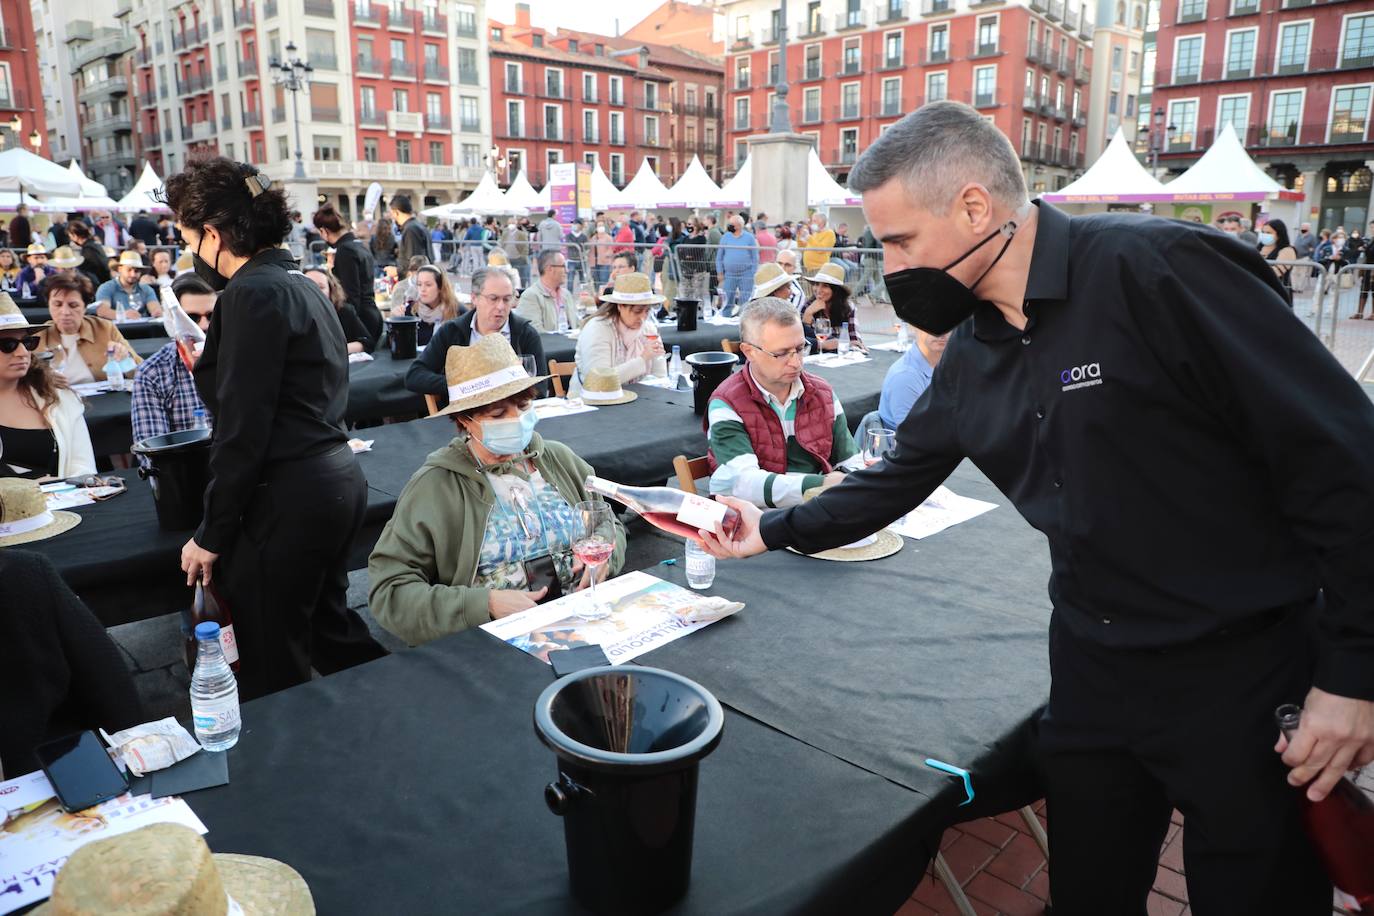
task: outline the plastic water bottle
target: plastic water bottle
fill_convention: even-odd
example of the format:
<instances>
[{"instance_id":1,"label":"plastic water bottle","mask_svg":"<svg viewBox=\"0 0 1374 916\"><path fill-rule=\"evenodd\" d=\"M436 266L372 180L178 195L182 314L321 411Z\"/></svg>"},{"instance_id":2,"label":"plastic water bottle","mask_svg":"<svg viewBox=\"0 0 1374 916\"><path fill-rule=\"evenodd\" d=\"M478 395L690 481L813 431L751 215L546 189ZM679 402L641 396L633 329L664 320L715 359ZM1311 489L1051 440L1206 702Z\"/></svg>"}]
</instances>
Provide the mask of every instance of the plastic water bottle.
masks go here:
<instances>
[{"instance_id":1,"label":"plastic water bottle","mask_svg":"<svg viewBox=\"0 0 1374 916\"><path fill-rule=\"evenodd\" d=\"M209 425L207 416L207 412L205 408L198 408L193 411L193 419L191 429L208 429Z\"/></svg>"},{"instance_id":2,"label":"plastic water bottle","mask_svg":"<svg viewBox=\"0 0 1374 916\"><path fill-rule=\"evenodd\" d=\"M681 345L673 345L672 352L668 375L671 380L676 381L682 374L682 368Z\"/></svg>"},{"instance_id":3,"label":"plastic water bottle","mask_svg":"<svg viewBox=\"0 0 1374 916\"><path fill-rule=\"evenodd\" d=\"M845 321L841 326L837 339L837 353L841 356L846 356L850 351L850 343L849 324Z\"/></svg>"},{"instance_id":4,"label":"plastic water bottle","mask_svg":"<svg viewBox=\"0 0 1374 916\"><path fill-rule=\"evenodd\" d=\"M27 299L33 298L32 292L29 284L26 282L22 286L21 297Z\"/></svg>"},{"instance_id":5,"label":"plastic water bottle","mask_svg":"<svg viewBox=\"0 0 1374 916\"><path fill-rule=\"evenodd\" d=\"M103 369L110 387L112 391L124 391L124 381L123 372L115 355L115 348L114 344L107 345L106 360Z\"/></svg>"},{"instance_id":6,"label":"plastic water bottle","mask_svg":"<svg viewBox=\"0 0 1374 916\"><path fill-rule=\"evenodd\" d=\"M219 637L219 623L208 621L196 624L197 654L194 672L191 679L190 696L195 735L202 747L208 751L223 751L232 748L238 741L241 723L237 682L224 656Z\"/></svg>"},{"instance_id":7,"label":"plastic water bottle","mask_svg":"<svg viewBox=\"0 0 1374 916\"><path fill-rule=\"evenodd\" d=\"M685 543L685 558L686 578L689 586L695 590L701 590L709 588L713 583L716 572L716 559L704 550L698 542L688 539Z\"/></svg>"}]
</instances>

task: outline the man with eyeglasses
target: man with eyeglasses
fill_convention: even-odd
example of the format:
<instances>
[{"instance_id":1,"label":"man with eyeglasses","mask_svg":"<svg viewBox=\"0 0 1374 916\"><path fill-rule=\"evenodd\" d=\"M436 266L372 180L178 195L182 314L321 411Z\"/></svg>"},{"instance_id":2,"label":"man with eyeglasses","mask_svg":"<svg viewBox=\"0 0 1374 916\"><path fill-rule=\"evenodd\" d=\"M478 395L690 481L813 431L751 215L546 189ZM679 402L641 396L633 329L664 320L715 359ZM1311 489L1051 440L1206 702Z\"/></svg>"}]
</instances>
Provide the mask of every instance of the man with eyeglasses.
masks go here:
<instances>
[{"instance_id":1,"label":"man with eyeglasses","mask_svg":"<svg viewBox=\"0 0 1374 916\"><path fill-rule=\"evenodd\" d=\"M581 323L572 293L566 286L568 268L566 256L561 250L549 249L539 253L537 260L538 278L521 293L517 307L517 315L533 323L539 332L551 333L577 328Z\"/></svg>"},{"instance_id":2,"label":"man with eyeglasses","mask_svg":"<svg viewBox=\"0 0 1374 916\"><path fill-rule=\"evenodd\" d=\"M845 471L861 468L861 458L837 396L826 381L803 370L803 359L809 349L797 311L788 301L769 296L748 303L741 314L742 349L748 364L716 388L707 411L708 456L711 467L710 493L739 498L765 508L799 505L806 490L839 483Z\"/></svg>"},{"instance_id":3,"label":"man with eyeglasses","mask_svg":"<svg viewBox=\"0 0 1374 916\"><path fill-rule=\"evenodd\" d=\"M438 327L424 350L408 369L405 379L405 388L416 393L434 395L440 408L448 404L448 391L445 364L449 347L469 346L483 337L499 334L505 337L518 355L534 357L536 372L542 372L546 362L539 331L530 321L512 312L516 301L513 285L508 274L500 268L482 267L472 273L472 309ZM539 397L547 396L547 383L541 383L536 389Z\"/></svg>"}]
</instances>

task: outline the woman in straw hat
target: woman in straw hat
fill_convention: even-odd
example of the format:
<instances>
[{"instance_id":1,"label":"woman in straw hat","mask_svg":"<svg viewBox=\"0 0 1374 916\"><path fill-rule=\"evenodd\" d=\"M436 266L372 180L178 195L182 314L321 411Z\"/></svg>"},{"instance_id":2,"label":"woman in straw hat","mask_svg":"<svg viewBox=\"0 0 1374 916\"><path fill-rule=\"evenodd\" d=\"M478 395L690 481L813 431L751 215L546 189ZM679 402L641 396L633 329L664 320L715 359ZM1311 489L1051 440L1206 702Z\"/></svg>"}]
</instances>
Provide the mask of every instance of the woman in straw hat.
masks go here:
<instances>
[{"instance_id":1,"label":"woman in straw hat","mask_svg":"<svg viewBox=\"0 0 1374 916\"><path fill-rule=\"evenodd\" d=\"M529 376L504 336L490 335L469 347L451 347L445 360L450 403L441 413L452 417L459 435L447 446L430 454L406 487L369 560L369 607L382 626L414 645L533 607L548 595L554 574L561 592L583 588L590 580L570 552L578 522L572 506L592 498L582 483L594 470L562 443L542 438L535 430L534 387L549 376ZM625 535L617 520L616 549L602 577L616 574L624 561Z\"/></svg>"},{"instance_id":2,"label":"woman in straw hat","mask_svg":"<svg viewBox=\"0 0 1374 916\"><path fill-rule=\"evenodd\" d=\"M650 314L653 308L665 301L665 297L654 293L646 274L631 272L616 277L612 292L602 297L602 302L596 313L584 325L577 341L576 356L577 371L572 381L571 394L578 397L582 388L581 380L595 369L613 369L623 384L631 383L651 374L666 375L663 345L656 324Z\"/></svg>"},{"instance_id":3,"label":"woman in straw hat","mask_svg":"<svg viewBox=\"0 0 1374 916\"><path fill-rule=\"evenodd\" d=\"M44 326L30 324L8 295L0 292L0 477L59 478L94 473L96 469L90 437L84 419L84 408L81 401L64 380L34 355L40 340L38 333Z\"/></svg>"},{"instance_id":4,"label":"woman in straw hat","mask_svg":"<svg viewBox=\"0 0 1374 916\"><path fill-rule=\"evenodd\" d=\"M815 348L832 352L838 348L838 338L842 325L847 324L851 345L866 352L866 348L859 335L855 313L850 302L849 291L845 282L843 265L831 262L821 266L814 275L806 278L812 285L812 297L802 314L802 318L807 338ZM813 324L818 316L828 319L833 335L818 347Z\"/></svg>"},{"instance_id":5,"label":"woman in straw hat","mask_svg":"<svg viewBox=\"0 0 1374 916\"><path fill-rule=\"evenodd\" d=\"M348 360L345 337L333 309L282 245L291 225L285 194L253 166L215 157L195 160L165 182L167 199L194 259L196 274L220 292L202 353L193 371L196 389L215 421L203 521L182 550L181 565L188 583L216 581L233 609L240 654L240 695L250 698L310 680L312 668L327 674L386 655L370 636L365 623L346 604L348 557L366 507L366 482L347 443Z\"/></svg>"}]
</instances>

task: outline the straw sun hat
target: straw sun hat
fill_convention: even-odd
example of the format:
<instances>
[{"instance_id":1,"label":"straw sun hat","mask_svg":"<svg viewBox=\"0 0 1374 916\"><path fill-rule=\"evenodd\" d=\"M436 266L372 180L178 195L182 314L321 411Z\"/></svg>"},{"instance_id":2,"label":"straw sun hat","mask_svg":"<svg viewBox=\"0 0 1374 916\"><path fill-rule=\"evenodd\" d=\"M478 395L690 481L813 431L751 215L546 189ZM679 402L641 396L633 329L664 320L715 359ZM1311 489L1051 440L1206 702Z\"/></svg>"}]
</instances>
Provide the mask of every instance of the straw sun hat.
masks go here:
<instances>
[{"instance_id":1,"label":"straw sun hat","mask_svg":"<svg viewBox=\"0 0 1374 916\"><path fill-rule=\"evenodd\" d=\"M802 554L812 558L840 562L857 562L881 559L899 552L903 546L903 540L901 536L887 529L882 529L875 534L850 544L810 554ZM823 487L816 487L806 491L803 495L803 500L808 501L823 491ZM787 548L795 553L801 553L791 548Z\"/></svg>"},{"instance_id":2,"label":"straw sun hat","mask_svg":"<svg viewBox=\"0 0 1374 916\"><path fill-rule=\"evenodd\" d=\"M846 286L843 266L831 262L823 265L817 270L815 275L805 278L808 282L823 283L835 286Z\"/></svg>"},{"instance_id":3,"label":"straw sun hat","mask_svg":"<svg viewBox=\"0 0 1374 916\"><path fill-rule=\"evenodd\" d=\"M0 548L38 541L66 532L81 522L81 516L72 512L48 510L45 495L36 481L22 478L0 478Z\"/></svg>"},{"instance_id":4,"label":"straw sun hat","mask_svg":"<svg viewBox=\"0 0 1374 916\"><path fill-rule=\"evenodd\" d=\"M666 297L654 293L649 278L643 273L634 272L620 275L615 278L612 292L602 297L603 302L632 305L647 305L663 303Z\"/></svg>"},{"instance_id":5,"label":"straw sun hat","mask_svg":"<svg viewBox=\"0 0 1374 916\"><path fill-rule=\"evenodd\" d=\"M61 269L71 268L79 266L83 260L69 245L63 245L58 247L53 253L49 262L53 267Z\"/></svg>"},{"instance_id":6,"label":"straw sun hat","mask_svg":"<svg viewBox=\"0 0 1374 916\"><path fill-rule=\"evenodd\" d=\"M595 406L605 406L629 403L637 399L636 392L623 391L617 371L608 367L599 367L590 370L581 380L581 389L580 396L585 403Z\"/></svg>"},{"instance_id":7,"label":"straw sun hat","mask_svg":"<svg viewBox=\"0 0 1374 916\"><path fill-rule=\"evenodd\" d=\"M137 251L128 250L123 252L119 255L118 266L131 266L141 268L146 266L141 256Z\"/></svg>"},{"instance_id":8,"label":"straw sun hat","mask_svg":"<svg viewBox=\"0 0 1374 916\"><path fill-rule=\"evenodd\" d=\"M216 916L235 911L226 901L232 899L246 916L313 916L316 910L307 883L294 869L276 860L252 856L211 853L203 838L186 826L165 823L150 825L121 835L88 843L72 854L55 877L51 899L33 911L44 916L84 916L95 912L111 916L144 916L148 914L177 914L181 916Z\"/></svg>"},{"instance_id":9,"label":"straw sun hat","mask_svg":"<svg viewBox=\"0 0 1374 916\"><path fill-rule=\"evenodd\" d=\"M25 252L25 256L42 254L46 256L47 252L46 247L40 242L34 242L27 246Z\"/></svg>"},{"instance_id":10,"label":"straw sun hat","mask_svg":"<svg viewBox=\"0 0 1374 916\"><path fill-rule=\"evenodd\" d=\"M769 295L792 280L792 276L775 262L769 262L760 266L756 272L754 279L754 287L749 299L756 299Z\"/></svg>"},{"instance_id":11,"label":"straw sun hat","mask_svg":"<svg viewBox=\"0 0 1374 916\"><path fill-rule=\"evenodd\" d=\"M467 347L457 346L450 347L446 355L445 372L450 403L437 415L446 415L487 405L523 391L551 376L531 376L526 373L520 357L515 353L503 335L483 336L476 344Z\"/></svg>"},{"instance_id":12,"label":"straw sun hat","mask_svg":"<svg viewBox=\"0 0 1374 916\"><path fill-rule=\"evenodd\" d=\"M175 263L174 268L177 273L194 270L194 262L191 251L185 248L178 257Z\"/></svg>"},{"instance_id":13,"label":"straw sun hat","mask_svg":"<svg viewBox=\"0 0 1374 916\"><path fill-rule=\"evenodd\" d=\"M38 330L47 326L31 324L7 292L0 291L0 331L13 330Z\"/></svg>"}]
</instances>

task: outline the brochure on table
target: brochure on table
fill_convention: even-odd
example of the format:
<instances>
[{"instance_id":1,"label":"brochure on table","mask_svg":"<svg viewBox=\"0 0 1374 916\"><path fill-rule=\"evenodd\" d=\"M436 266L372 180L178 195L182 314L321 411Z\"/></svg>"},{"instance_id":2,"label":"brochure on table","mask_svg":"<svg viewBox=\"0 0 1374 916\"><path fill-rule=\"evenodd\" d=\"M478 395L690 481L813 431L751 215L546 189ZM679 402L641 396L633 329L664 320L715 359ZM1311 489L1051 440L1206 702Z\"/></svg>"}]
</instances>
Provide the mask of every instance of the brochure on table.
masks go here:
<instances>
[{"instance_id":1,"label":"brochure on table","mask_svg":"<svg viewBox=\"0 0 1374 916\"><path fill-rule=\"evenodd\" d=\"M942 485L935 490L922 504L897 521L887 527L894 532L915 539L925 538L996 508L996 504L957 495Z\"/></svg>"},{"instance_id":2,"label":"brochure on table","mask_svg":"<svg viewBox=\"0 0 1374 916\"><path fill-rule=\"evenodd\" d=\"M155 823L178 823L205 834L207 829L182 799L173 797L154 799L148 795L132 796L127 794L74 814L63 812L45 775L40 771L0 783L0 806L11 818L0 827L0 915L49 898L56 873L74 851L89 842L122 834Z\"/></svg>"},{"instance_id":3,"label":"brochure on table","mask_svg":"<svg viewBox=\"0 0 1374 916\"><path fill-rule=\"evenodd\" d=\"M613 665L626 662L711 624L743 607L696 593L643 572L632 572L598 585L597 600L611 606L612 613L607 619L590 621L578 617L575 612L590 600L586 591L564 596L552 602L482 625L482 629L511 645L548 663L550 652L591 644L600 645Z\"/></svg>"}]
</instances>

